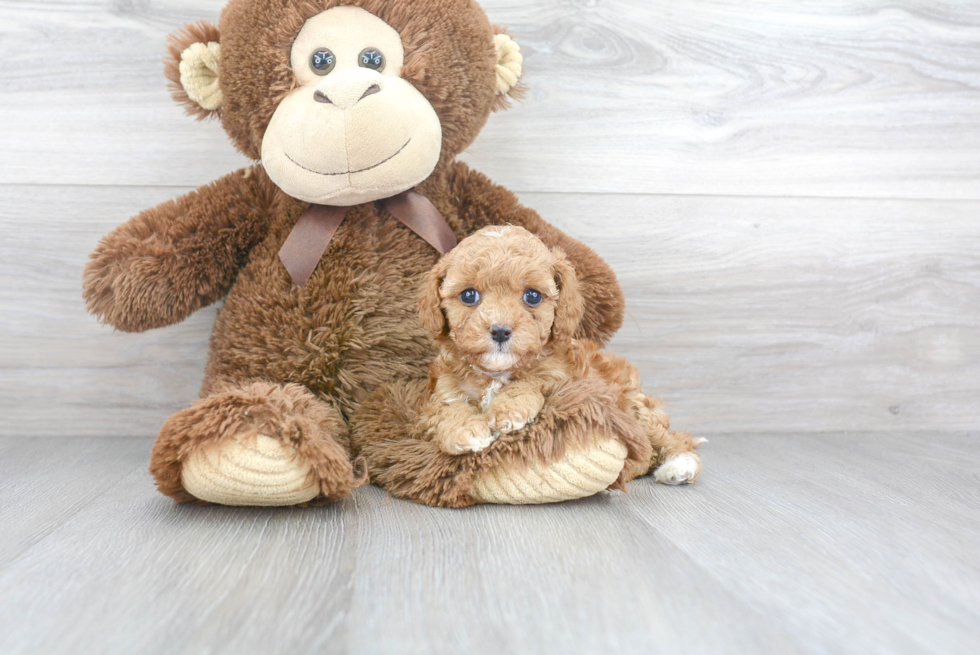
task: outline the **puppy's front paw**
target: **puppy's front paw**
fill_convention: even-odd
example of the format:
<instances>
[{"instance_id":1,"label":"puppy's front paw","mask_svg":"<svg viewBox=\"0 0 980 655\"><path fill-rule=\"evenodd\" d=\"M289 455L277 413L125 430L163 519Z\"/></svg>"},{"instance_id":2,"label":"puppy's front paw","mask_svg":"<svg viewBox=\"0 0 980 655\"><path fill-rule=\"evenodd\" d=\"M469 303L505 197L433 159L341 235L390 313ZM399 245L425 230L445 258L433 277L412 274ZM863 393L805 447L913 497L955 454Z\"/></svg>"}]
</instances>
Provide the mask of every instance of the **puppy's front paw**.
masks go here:
<instances>
[{"instance_id":1,"label":"puppy's front paw","mask_svg":"<svg viewBox=\"0 0 980 655\"><path fill-rule=\"evenodd\" d=\"M470 421L460 426L441 433L438 440L440 448L445 452L452 455L459 455L469 453L479 452L489 447L496 439L489 425L482 418Z\"/></svg>"},{"instance_id":2,"label":"puppy's front paw","mask_svg":"<svg viewBox=\"0 0 980 655\"><path fill-rule=\"evenodd\" d=\"M693 483L701 471L701 465L699 457L694 452L677 455L668 459L654 471L654 477L657 482L670 485L677 485Z\"/></svg>"},{"instance_id":3,"label":"puppy's front paw","mask_svg":"<svg viewBox=\"0 0 980 655\"><path fill-rule=\"evenodd\" d=\"M492 404L487 413L487 423L490 428L504 434L515 432L523 428L536 417L540 408L530 405L513 402Z\"/></svg>"}]
</instances>

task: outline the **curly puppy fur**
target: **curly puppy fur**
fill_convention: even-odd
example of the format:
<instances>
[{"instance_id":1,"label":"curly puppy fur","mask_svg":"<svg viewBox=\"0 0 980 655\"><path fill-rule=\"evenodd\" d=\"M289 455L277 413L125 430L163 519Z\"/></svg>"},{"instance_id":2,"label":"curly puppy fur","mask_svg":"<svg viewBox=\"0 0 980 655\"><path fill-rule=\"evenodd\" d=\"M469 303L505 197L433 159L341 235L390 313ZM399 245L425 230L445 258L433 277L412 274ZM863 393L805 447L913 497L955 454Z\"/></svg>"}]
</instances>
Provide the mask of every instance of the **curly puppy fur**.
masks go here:
<instances>
[{"instance_id":1,"label":"curly puppy fur","mask_svg":"<svg viewBox=\"0 0 980 655\"><path fill-rule=\"evenodd\" d=\"M574 270L561 248L549 248L523 227L486 227L463 241L437 264L423 282L419 296L420 320L442 349L431 366L428 386L385 390L367 402L401 409L371 425L354 424L354 433L399 434L398 421L413 427L406 438L383 438L360 449L367 459L372 478L394 494L430 504L458 507L473 503L466 493L476 475L490 466L560 458L569 443L585 444L596 438L618 438L627 445L628 461L614 488L686 453L693 467L683 473L683 479L657 478L667 483L693 482L701 470L695 449L700 442L686 433L669 432L669 419L658 401L643 394L637 369L624 359L601 351L595 342L573 338L588 307ZM462 292L476 289L479 302L463 303ZM524 299L528 289L540 293L540 300L532 306Z\"/></svg>"},{"instance_id":2,"label":"curly puppy fur","mask_svg":"<svg viewBox=\"0 0 980 655\"><path fill-rule=\"evenodd\" d=\"M346 457L348 421L366 428L354 436L372 454L383 450L391 437L406 433L404 424L387 434L375 431L406 410L398 403L410 396L437 351L419 322L416 299L419 282L437 261L438 253L374 202L353 207L305 287L296 288L278 257L279 249L308 204L285 194L258 165L231 174L179 199L144 211L106 236L93 254L84 274L84 294L90 312L120 330L138 332L181 322L198 309L225 298L214 329L200 402L169 420L158 436L150 467L162 492L181 502L193 500L180 484L180 467L192 449L253 432L288 440L309 457L321 479L322 502L343 496L358 481ZM441 158L433 174L417 188L438 208L460 240L486 225L519 224L539 236L548 246L562 246L578 272L587 310L577 334L603 343L621 326L624 298L612 270L592 250L559 231L519 203L513 194L454 159L475 139L491 112L504 106L495 89L494 27L473 0L230 0L217 28L199 24L177 34L170 45L169 77L174 81L180 52L195 41L220 41L223 107L214 112L191 111L219 119L237 148L255 160L276 105L296 82L289 63L289 46L306 20L339 4L363 7L397 29L405 46L404 76L430 101L444 127ZM419 465L415 458L379 477ZM392 459L401 451L394 447L377 456ZM178 91L178 102L191 102Z\"/></svg>"},{"instance_id":3,"label":"curly puppy fur","mask_svg":"<svg viewBox=\"0 0 980 655\"><path fill-rule=\"evenodd\" d=\"M602 352L596 344L572 338L586 309L575 273L561 248L548 249L537 237L521 227L509 226L484 228L462 242L431 271L419 294L420 320L441 346L441 353L431 366L428 399L421 418L427 432L447 454L482 451L501 435L516 432L535 420L558 386L572 380L598 378L615 387L618 407L637 420L649 439L655 458L645 452L641 457L647 470L665 458L692 451L696 443L687 436L668 433L658 403L641 392L638 370L625 359ZM685 481L693 483L701 467Z\"/></svg>"}]
</instances>

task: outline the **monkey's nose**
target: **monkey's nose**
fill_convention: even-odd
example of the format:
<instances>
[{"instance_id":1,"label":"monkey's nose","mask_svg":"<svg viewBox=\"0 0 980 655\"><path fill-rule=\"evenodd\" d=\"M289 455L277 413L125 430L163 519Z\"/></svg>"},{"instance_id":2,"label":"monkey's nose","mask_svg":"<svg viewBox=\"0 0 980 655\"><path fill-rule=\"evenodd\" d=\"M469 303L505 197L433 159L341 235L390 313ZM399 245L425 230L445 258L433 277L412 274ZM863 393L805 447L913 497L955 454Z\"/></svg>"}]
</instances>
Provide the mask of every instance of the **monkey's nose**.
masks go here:
<instances>
[{"instance_id":1,"label":"monkey's nose","mask_svg":"<svg viewBox=\"0 0 980 655\"><path fill-rule=\"evenodd\" d=\"M366 89L353 87L350 85L345 85L339 86L327 92L319 89L314 92L314 101L326 104L333 104L343 109L348 109L367 97L381 92L381 86L375 83L368 86Z\"/></svg>"},{"instance_id":2,"label":"monkey's nose","mask_svg":"<svg viewBox=\"0 0 980 655\"><path fill-rule=\"evenodd\" d=\"M504 343L510 339L512 334L512 328L508 326L503 326L493 325L490 331L493 340L500 344Z\"/></svg>"},{"instance_id":3,"label":"monkey's nose","mask_svg":"<svg viewBox=\"0 0 980 655\"><path fill-rule=\"evenodd\" d=\"M381 87L377 84L372 84L364 93L358 101L362 100L367 97L381 92Z\"/></svg>"}]
</instances>

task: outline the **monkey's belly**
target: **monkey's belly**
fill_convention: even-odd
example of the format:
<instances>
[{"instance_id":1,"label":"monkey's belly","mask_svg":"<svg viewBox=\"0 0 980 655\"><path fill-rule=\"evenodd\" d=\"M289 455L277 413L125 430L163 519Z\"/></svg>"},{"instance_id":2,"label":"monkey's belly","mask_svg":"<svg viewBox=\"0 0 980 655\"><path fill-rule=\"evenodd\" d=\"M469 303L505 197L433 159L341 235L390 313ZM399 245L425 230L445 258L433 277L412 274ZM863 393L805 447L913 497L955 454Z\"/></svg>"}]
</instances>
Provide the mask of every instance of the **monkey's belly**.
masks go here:
<instances>
[{"instance_id":1,"label":"monkey's belly","mask_svg":"<svg viewBox=\"0 0 980 655\"><path fill-rule=\"evenodd\" d=\"M303 384L316 392L338 398L346 414L376 387L395 378L407 379L423 376L436 350L417 320L417 292L420 278L432 265L437 256L415 243L401 244L408 252L400 252L397 242L383 249L380 240L368 239L356 249L330 249L304 288L295 288L276 256L275 244L263 244L240 274L221 309L213 334L207 377L233 381L255 379Z\"/></svg>"}]
</instances>

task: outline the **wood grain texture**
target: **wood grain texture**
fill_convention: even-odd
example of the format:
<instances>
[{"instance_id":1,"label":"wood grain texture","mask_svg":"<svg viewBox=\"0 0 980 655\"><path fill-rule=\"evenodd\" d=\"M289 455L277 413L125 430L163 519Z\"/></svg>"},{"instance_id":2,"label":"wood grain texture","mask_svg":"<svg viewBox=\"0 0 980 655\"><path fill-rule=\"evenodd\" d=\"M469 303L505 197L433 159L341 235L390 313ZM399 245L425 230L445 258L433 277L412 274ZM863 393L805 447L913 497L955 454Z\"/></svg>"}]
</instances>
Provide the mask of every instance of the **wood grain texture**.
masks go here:
<instances>
[{"instance_id":1,"label":"wood grain texture","mask_svg":"<svg viewBox=\"0 0 980 655\"><path fill-rule=\"evenodd\" d=\"M174 189L149 189L66 187L40 188L0 186L0 284L0 355L0 435L21 436L34 434L61 435L126 436L155 434L166 417L196 397L203 374L208 340L216 309L204 310L178 326L141 335L125 334L103 326L87 314L81 296L81 275L88 256L103 234L142 209L174 197Z\"/></svg>"},{"instance_id":2,"label":"wood grain texture","mask_svg":"<svg viewBox=\"0 0 980 655\"><path fill-rule=\"evenodd\" d=\"M975 435L809 434L716 438L704 447L708 486L696 508L680 497L646 486L631 494L630 509L637 518L648 520L744 601L764 614L779 616L781 623L806 642L828 653L970 652L980 646L980 499L980 453Z\"/></svg>"},{"instance_id":3,"label":"wood grain texture","mask_svg":"<svg viewBox=\"0 0 980 655\"><path fill-rule=\"evenodd\" d=\"M89 439L67 438L48 440L0 436L0 524L3 536L0 540L0 569L8 564L84 508L97 500L106 488L136 469L145 469L150 446L144 440L103 438Z\"/></svg>"},{"instance_id":4,"label":"wood grain texture","mask_svg":"<svg viewBox=\"0 0 980 655\"><path fill-rule=\"evenodd\" d=\"M883 197L980 198L980 134L975 120L980 110L980 5L971 2L810 0L772 5L716 0L677 3L666 0L484 0L492 21L509 27L524 49L529 98L510 111L495 115L466 159L512 189L528 191ZM216 19L225 0L151 2L0 0L0 139L0 182L199 186L243 164L215 123L201 125L187 118L168 96L160 62L166 34L193 20Z\"/></svg>"},{"instance_id":5,"label":"wood grain texture","mask_svg":"<svg viewBox=\"0 0 980 655\"><path fill-rule=\"evenodd\" d=\"M639 365L648 393L664 396L676 427L702 432L869 430L974 430L980 423L980 237L977 202L953 202L524 194L522 200L557 226L594 247L618 273L627 296L627 322L610 347ZM0 186L0 258L0 435L149 436L170 415L196 398L215 309L203 310L182 325L139 335L116 333L84 313L79 278L86 257L103 234L136 212L179 193L180 189L53 187L41 195L35 187Z\"/></svg>"},{"instance_id":6,"label":"wood grain texture","mask_svg":"<svg viewBox=\"0 0 980 655\"><path fill-rule=\"evenodd\" d=\"M741 652L806 653L781 626L736 599L695 561L629 512L630 497L607 494L562 506L537 506L522 511L510 506L481 506L469 511L443 514L430 508L386 501L372 488L369 514L360 520L359 562L372 562L372 566L356 571L353 614L360 627L351 633L352 652L484 652L489 653L722 652L736 644ZM409 581L413 592L404 594L403 581ZM649 478L637 484L651 486Z\"/></svg>"},{"instance_id":7,"label":"wood grain texture","mask_svg":"<svg viewBox=\"0 0 980 655\"><path fill-rule=\"evenodd\" d=\"M694 487L670 488L640 479L621 492L554 506L439 510L392 499L376 488L357 489L352 499L328 508L293 510L177 507L154 491L148 474L120 458L76 478L102 494L13 559L0 562L0 652L281 653L297 652L370 653L855 653L973 653L980 642L980 495L977 490L980 440L969 434L715 435L703 449L706 470ZM13 482L0 487L2 506L30 504L38 490L21 485L35 461L33 446L8 449L11 440L0 440ZM53 481L71 467L79 441L112 455L108 440L34 439L51 453L32 475ZM30 516L5 517L0 548L6 548L10 528L33 527ZM148 439L113 440L149 448Z\"/></svg>"}]
</instances>

